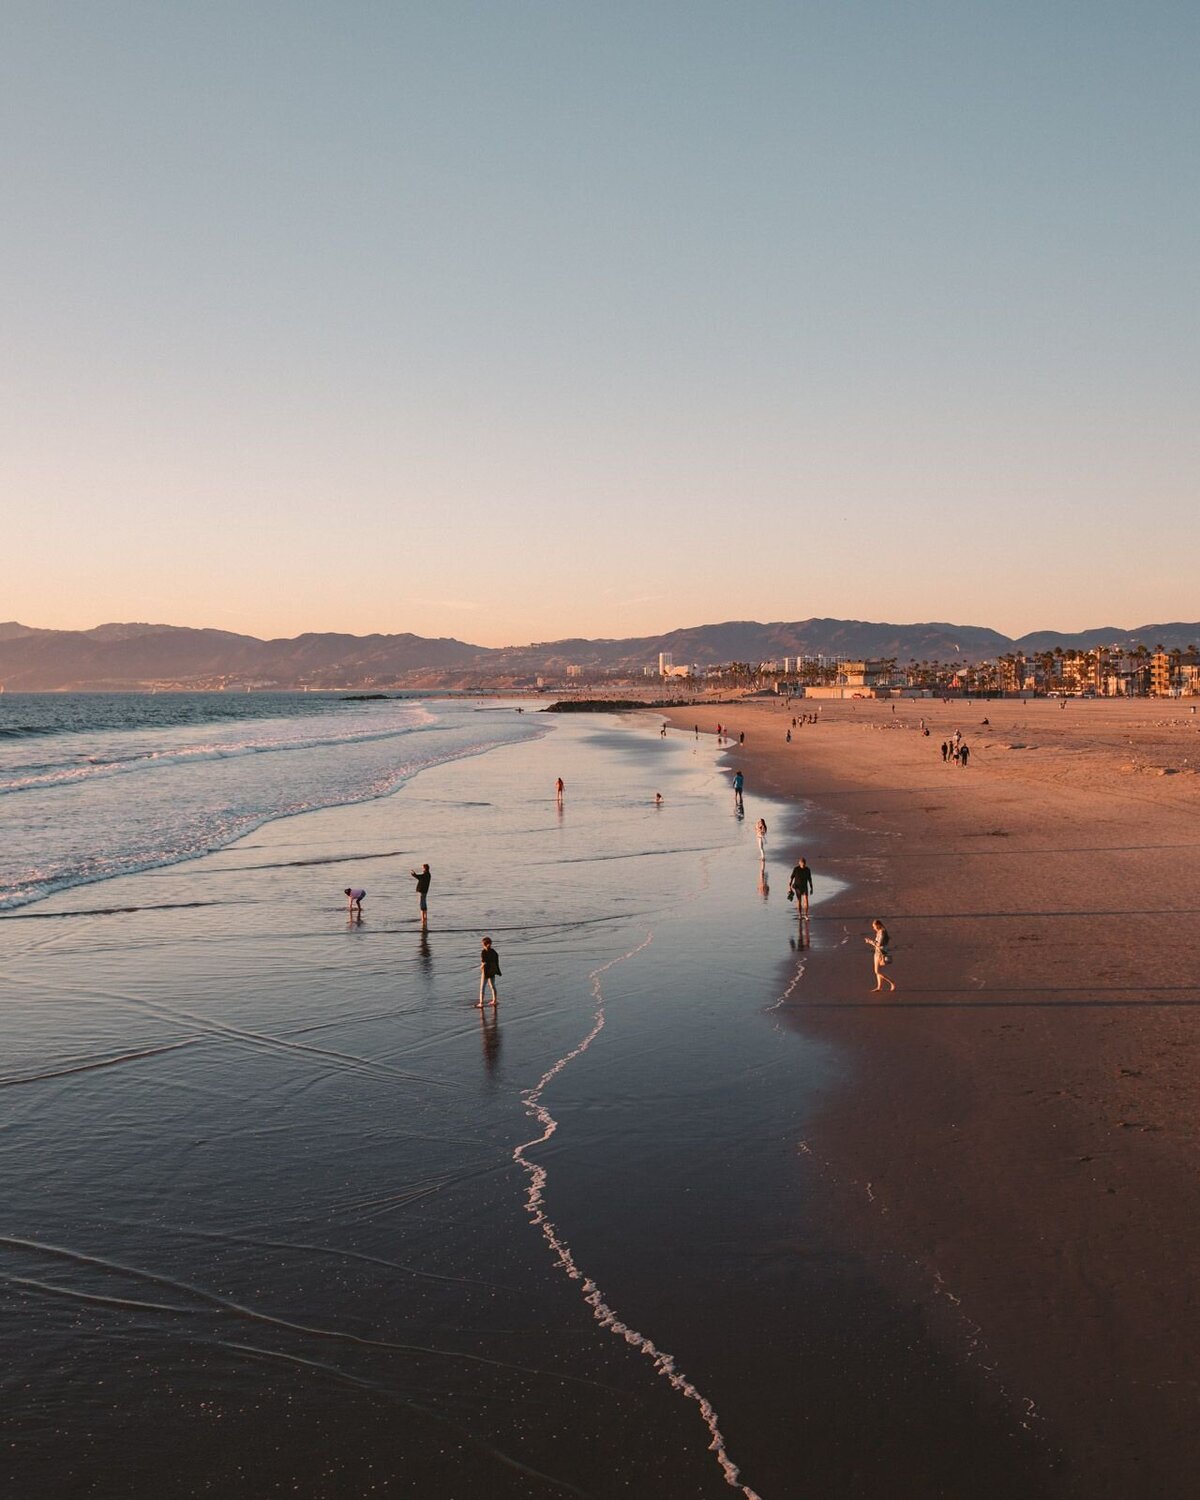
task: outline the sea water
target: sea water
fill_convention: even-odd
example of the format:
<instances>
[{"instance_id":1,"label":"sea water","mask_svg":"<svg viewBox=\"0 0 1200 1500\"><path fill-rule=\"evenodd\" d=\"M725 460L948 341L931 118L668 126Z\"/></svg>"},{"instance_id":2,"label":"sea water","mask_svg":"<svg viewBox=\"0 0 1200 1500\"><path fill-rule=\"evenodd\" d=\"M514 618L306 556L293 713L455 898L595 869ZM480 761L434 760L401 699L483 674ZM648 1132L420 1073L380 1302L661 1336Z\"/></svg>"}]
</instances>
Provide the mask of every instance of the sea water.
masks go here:
<instances>
[{"instance_id":1,"label":"sea water","mask_svg":"<svg viewBox=\"0 0 1200 1500\"><path fill-rule=\"evenodd\" d=\"M363 701L317 694L195 694L0 695L0 910L20 907L56 891L195 857L232 842L268 821L313 809L383 797L425 767L539 733L535 718L481 711L479 704L409 698Z\"/></svg>"}]
</instances>

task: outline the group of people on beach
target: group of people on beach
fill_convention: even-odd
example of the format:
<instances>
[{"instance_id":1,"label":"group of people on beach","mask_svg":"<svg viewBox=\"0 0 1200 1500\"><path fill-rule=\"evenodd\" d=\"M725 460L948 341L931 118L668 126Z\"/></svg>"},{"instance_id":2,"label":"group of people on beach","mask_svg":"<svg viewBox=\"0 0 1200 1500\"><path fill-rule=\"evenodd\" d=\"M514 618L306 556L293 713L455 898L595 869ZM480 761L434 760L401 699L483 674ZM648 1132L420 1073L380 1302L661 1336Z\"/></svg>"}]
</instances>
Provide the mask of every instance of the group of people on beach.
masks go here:
<instances>
[{"instance_id":1,"label":"group of people on beach","mask_svg":"<svg viewBox=\"0 0 1200 1500\"><path fill-rule=\"evenodd\" d=\"M863 939L871 949L876 992L896 990L896 985L885 971L891 962L888 930L879 918L872 921L872 936ZM497 979L502 977L498 951L489 935L481 939L479 996L475 1008L484 1008L488 992L492 1008L498 1005ZM795 903L797 916L803 923L808 917L813 885L812 870L801 855L788 877L787 900ZM429 862L424 862L419 870L409 871L415 883L421 928L428 926L428 896L433 881ZM351 919L361 922L366 888L346 887L343 892ZM761 869L765 867L768 825L761 815L754 825ZM744 773L736 768L732 782L735 804L740 815L744 806ZM965 766L968 751L957 732L953 744L954 756ZM565 796L565 781L559 776L555 783L555 802L561 812ZM944 761L949 758L952 743L944 742L941 747ZM662 806L662 794L655 792L654 805ZM805 721L816 722L816 716L804 715ZM739 742L744 743L744 733Z\"/></svg>"},{"instance_id":2,"label":"group of people on beach","mask_svg":"<svg viewBox=\"0 0 1200 1500\"><path fill-rule=\"evenodd\" d=\"M885 971L891 962L888 930L879 918L872 921L872 935L863 940L872 948L872 961L875 980L875 992L881 992L886 985L890 993L896 991L896 985ZM803 923L808 918L810 897L813 890L813 874L804 856L799 856L791 872L787 889L787 900L795 903L797 918ZM760 817L758 826L760 830L760 853L765 841L766 824ZM801 946L806 946L806 940L802 940Z\"/></svg>"},{"instance_id":3,"label":"group of people on beach","mask_svg":"<svg viewBox=\"0 0 1200 1500\"><path fill-rule=\"evenodd\" d=\"M490 989L492 1007L499 1003L496 979L501 976L498 951L495 947L490 936L483 936L481 945L479 998L475 1008L482 1008L485 1002L485 992ZM428 894L433 880L429 863L424 862L419 870L409 871L416 884L420 923L423 930L428 927ZM363 902L367 894L366 888L343 888L351 921L362 922ZM563 784L560 778L558 784L560 801Z\"/></svg>"},{"instance_id":4,"label":"group of people on beach","mask_svg":"<svg viewBox=\"0 0 1200 1500\"><path fill-rule=\"evenodd\" d=\"M885 971L891 962L888 930L879 918L872 921L872 935L863 940L872 948L872 961L875 980L875 992L881 992L885 988L894 993L897 985ZM813 874L804 856L799 856L790 874L786 895L789 902L794 902L798 919L803 923L809 916L810 899L813 889ZM761 815L756 821L755 830L761 870L765 870L768 825ZM743 809L744 775L740 769L735 771L733 781L735 804L739 812ZM760 890L766 892L765 879L760 884Z\"/></svg>"},{"instance_id":5,"label":"group of people on beach","mask_svg":"<svg viewBox=\"0 0 1200 1500\"><path fill-rule=\"evenodd\" d=\"M941 743L941 755L943 763L951 761L963 768L967 766L970 755L970 747L963 741L961 730L956 730L953 738Z\"/></svg>"}]
</instances>

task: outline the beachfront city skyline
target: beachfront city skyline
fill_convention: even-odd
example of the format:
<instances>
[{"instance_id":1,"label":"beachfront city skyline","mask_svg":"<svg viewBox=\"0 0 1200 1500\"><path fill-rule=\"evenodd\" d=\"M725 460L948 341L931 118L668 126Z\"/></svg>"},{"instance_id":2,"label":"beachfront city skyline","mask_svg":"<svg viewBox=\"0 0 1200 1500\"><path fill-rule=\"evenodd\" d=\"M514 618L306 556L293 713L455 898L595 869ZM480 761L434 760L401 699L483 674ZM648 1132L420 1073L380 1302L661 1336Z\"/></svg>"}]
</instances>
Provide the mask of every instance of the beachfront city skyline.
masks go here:
<instances>
[{"instance_id":1,"label":"beachfront city skyline","mask_svg":"<svg viewBox=\"0 0 1200 1500\"><path fill-rule=\"evenodd\" d=\"M693 619L821 617L982 620L1007 633L1196 616L1185 535L1194 507L1197 301L1191 257L1200 211L1184 192L1200 142L1192 85L1200 12L1160 1L1102 10L921 4L603 6L419 4L402 8L220 3L199 7L16 4L8 7L2 94L8 227L0 259L12 297L0 356L5 492L12 514L5 616L57 629L136 618L280 636L307 630L410 631L482 643L654 634Z\"/></svg>"}]
</instances>

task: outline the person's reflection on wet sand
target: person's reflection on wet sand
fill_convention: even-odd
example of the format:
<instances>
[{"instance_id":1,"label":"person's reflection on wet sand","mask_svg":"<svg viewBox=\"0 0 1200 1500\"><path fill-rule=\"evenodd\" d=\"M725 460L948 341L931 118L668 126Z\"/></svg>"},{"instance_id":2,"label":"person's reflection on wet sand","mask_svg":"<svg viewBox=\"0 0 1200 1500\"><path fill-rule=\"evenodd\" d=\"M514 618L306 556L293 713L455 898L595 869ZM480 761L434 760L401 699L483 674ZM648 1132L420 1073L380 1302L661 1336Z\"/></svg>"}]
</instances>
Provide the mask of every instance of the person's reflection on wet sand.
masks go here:
<instances>
[{"instance_id":1,"label":"person's reflection on wet sand","mask_svg":"<svg viewBox=\"0 0 1200 1500\"><path fill-rule=\"evenodd\" d=\"M431 969L431 947L430 949L428 927L422 923L419 930L418 961L421 969L428 973Z\"/></svg>"},{"instance_id":2,"label":"person's reflection on wet sand","mask_svg":"<svg viewBox=\"0 0 1200 1500\"><path fill-rule=\"evenodd\" d=\"M480 1011L482 1044L485 1067L489 1073L494 1073L498 1065L501 1043L498 1015L497 1009L484 1007Z\"/></svg>"},{"instance_id":3,"label":"person's reflection on wet sand","mask_svg":"<svg viewBox=\"0 0 1200 1500\"><path fill-rule=\"evenodd\" d=\"M795 935L789 939L792 951L805 951L810 945L809 925L807 916L802 916L796 925Z\"/></svg>"},{"instance_id":4,"label":"person's reflection on wet sand","mask_svg":"<svg viewBox=\"0 0 1200 1500\"><path fill-rule=\"evenodd\" d=\"M762 862L759 868L759 876L757 888L759 893L764 901L768 900L770 890L769 881L766 864Z\"/></svg>"}]
</instances>

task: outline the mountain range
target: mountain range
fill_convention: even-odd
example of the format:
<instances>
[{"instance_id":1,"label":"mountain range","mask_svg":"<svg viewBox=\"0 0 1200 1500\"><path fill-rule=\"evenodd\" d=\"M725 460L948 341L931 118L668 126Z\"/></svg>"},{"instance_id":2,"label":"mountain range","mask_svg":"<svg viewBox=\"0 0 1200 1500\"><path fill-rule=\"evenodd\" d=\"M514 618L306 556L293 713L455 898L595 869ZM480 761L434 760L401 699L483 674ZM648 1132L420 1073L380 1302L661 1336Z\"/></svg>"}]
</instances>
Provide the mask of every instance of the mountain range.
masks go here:
<instances>
[{"instance_id":1,"label":"mountain range","mask_svg":"<svg viewBox=\"0 0 1200 1500\"><path fill-rule=\"evenodd\" d=\"M1015 639L986 628L938 622L904 625L824 618L793 622L734 621L675 630L659 636L622 639L571 639L491 649L449 638L427 638L411 634L357 636L340 633L314 633L269 640L219 630L140 623L112 623L81 631L42 630L14 622L0 623L0 683L10 691L133 690L150 687L205 688L246 684L261 687L465 686L513 683L537 674L558 675L570 664L589 669L640 671L668 651L677 663L757 662L791 656L833 656L952 662L980 661L1012 652L1083 649L1096 645L1184 648L1200 642L1200 623L1170 622L1128 629L1111 626L1075 633L1039 631Z\"/></svg>"}]
</instances>

